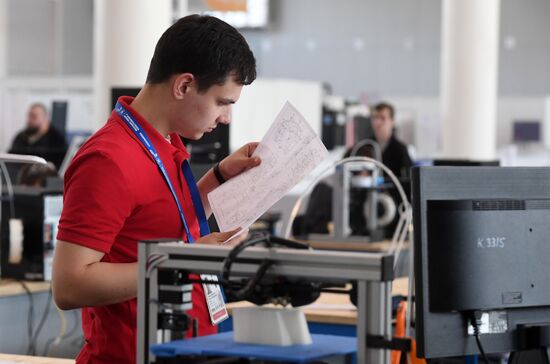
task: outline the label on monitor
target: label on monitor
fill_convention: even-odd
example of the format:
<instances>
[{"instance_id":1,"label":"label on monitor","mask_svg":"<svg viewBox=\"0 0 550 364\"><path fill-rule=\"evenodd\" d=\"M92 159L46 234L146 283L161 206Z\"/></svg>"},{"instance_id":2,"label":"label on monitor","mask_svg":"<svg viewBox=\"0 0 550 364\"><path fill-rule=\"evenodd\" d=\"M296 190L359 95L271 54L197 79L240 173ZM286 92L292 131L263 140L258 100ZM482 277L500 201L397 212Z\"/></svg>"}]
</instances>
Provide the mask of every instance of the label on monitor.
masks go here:
<instances>
[{"instance_id":1,"label":"label on monitor","mask_svg":"<svg viewBox=\"0 0 550 364\"><path fill-rule=\"evenodd\" d=\"M508 330L508 317L506 311L489 311L487 312L483 312L481 318L480 334L497 334L506 333ZM471 324L468 324L468 335L474 336L474 330Z\"/></svg>"}]
</instances>

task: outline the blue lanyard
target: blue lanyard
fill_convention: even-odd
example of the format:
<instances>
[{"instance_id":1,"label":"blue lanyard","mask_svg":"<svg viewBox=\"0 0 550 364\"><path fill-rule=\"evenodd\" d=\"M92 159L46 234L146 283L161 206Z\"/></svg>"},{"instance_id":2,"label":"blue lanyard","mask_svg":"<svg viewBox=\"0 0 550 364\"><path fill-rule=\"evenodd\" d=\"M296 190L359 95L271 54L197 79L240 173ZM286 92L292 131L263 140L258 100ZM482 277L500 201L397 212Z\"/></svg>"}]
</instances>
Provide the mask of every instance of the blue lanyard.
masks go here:
<instances>
[{"instance_id":1,"label":"blue lanyard","mask_svg":"<svg viewBox=\"0 0 550 364\"><path fill-rule=\"evenodd\" d=\"M133 132L154 159L176 203L182 223L188 239L191 244L194 240L189 230L182 208L164 165L155 148L146 133L132 115L127 110L123 105L117 102L115 109L117 113ZM204 209L198 188L187 160L184 160L182 167L183 173L190 192L196 215L199 221L200 231L201 237L210 233L210 232Z\"/></svg>"}]
</instances>

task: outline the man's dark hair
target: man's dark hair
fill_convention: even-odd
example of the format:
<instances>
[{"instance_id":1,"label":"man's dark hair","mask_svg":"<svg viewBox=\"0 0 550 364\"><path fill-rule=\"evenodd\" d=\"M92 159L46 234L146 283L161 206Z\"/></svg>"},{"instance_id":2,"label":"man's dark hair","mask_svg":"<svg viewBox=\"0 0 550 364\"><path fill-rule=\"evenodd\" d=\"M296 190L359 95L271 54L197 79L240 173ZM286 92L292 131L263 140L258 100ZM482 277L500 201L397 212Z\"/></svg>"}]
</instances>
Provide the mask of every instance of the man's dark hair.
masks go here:
<instances>
[{"instance_id":1,"label":"man's dark hair","mask_svg":"<svg viewBox=\"0 0 550 364\"><path fill-rule=\"evenodd\" d=\"M172 75L189 72L196 77L199 91L203 91L216 84L223 84L229 75L234 75L237 83L244 85L251 84L256 77L256 66L254 56L243 36L234 28L220 19L210 16L190 15L180 19L165 31L157 43L147 77L147 83L154 84L161 83L169 79Z\"/></svg>"},{"instance_id":2,"label":"man's dark hair","mask_svg":"<svg viewBox=\"0 0 550 364\"><path fill-rule=\"evenodd\" d=\"M394 117L394 112L395 114L394 108L392 105L386 102L380 102L374 106L374 110L378 112L380 112L385 109L387 109L389 112L390 116L393 121Z\"/></svg>"}]
</instances>

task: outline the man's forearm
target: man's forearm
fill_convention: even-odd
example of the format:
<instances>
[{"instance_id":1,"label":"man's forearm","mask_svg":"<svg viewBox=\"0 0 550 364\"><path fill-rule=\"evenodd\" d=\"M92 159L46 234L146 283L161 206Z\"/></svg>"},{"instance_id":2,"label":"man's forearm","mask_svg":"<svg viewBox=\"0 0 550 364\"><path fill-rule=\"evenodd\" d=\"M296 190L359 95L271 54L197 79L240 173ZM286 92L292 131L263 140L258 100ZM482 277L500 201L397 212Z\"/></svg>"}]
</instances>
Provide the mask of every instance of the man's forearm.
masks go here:
<instances>
[{"instance_id":1,"label":"man's forearm","mask_svg":"<svg viewBox=\"0 0 550 364\"><path fill-rule=\"evenodd\" d=\"M128 300L137 296L137 283L138 267L137 263L119 263L95 262L84 267L78 274L70 278L67 277L63 278L59 277L54 282L54 291L56 295L56 301L59 307L63 309L69 309L92 306L103 306Z\"/></svg>"}]
</instances>

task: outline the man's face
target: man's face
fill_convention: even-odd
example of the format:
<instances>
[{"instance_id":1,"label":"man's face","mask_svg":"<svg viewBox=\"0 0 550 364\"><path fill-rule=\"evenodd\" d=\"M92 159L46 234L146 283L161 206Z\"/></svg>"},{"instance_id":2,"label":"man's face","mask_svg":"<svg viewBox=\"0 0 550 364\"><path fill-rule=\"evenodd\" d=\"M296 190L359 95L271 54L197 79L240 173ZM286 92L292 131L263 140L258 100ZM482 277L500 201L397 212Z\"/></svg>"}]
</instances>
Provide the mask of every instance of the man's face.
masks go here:
<instances>
[{"instance_id":1,"label":"man's face","mask_svg":"<svg viewBox=\"0 0 550 364\"><path fill-rule=\"evenodd\" d=\"M199 93L194 82L189 91L186 95L180 111L181 117L175 129L184 137L195 140L199 139L206 133L213 131L219 123L225 124L229 124L231 115L232 106L239 98L243 86L235 82L230 76L223 85L214 85L206 90Z\"/></svg>"},{"instance_id":2,"label":"man's face","mask_svg":"<svg viewBox=\"0 0 550 364\"><path fill-rule=\"evenodd\" d=\"M374 111L372 118L372 126L376 139L379 143L383 143L387 142L390 138L392 134L394 126L394 121L391 116L389 109L384 108L379 111Z\"/></svg>"},{"instance_id":3,"label":"man's face","mask_svg":"<svg viewBox=\"0 0 550 364\"><path fill-rule=\"evenodd\" d=\"M35 106L30 109L27 115L27 130L36 132L43 128L48 122L47 116L45 112L41 107Z\"/></svg>"}]
</instances>

